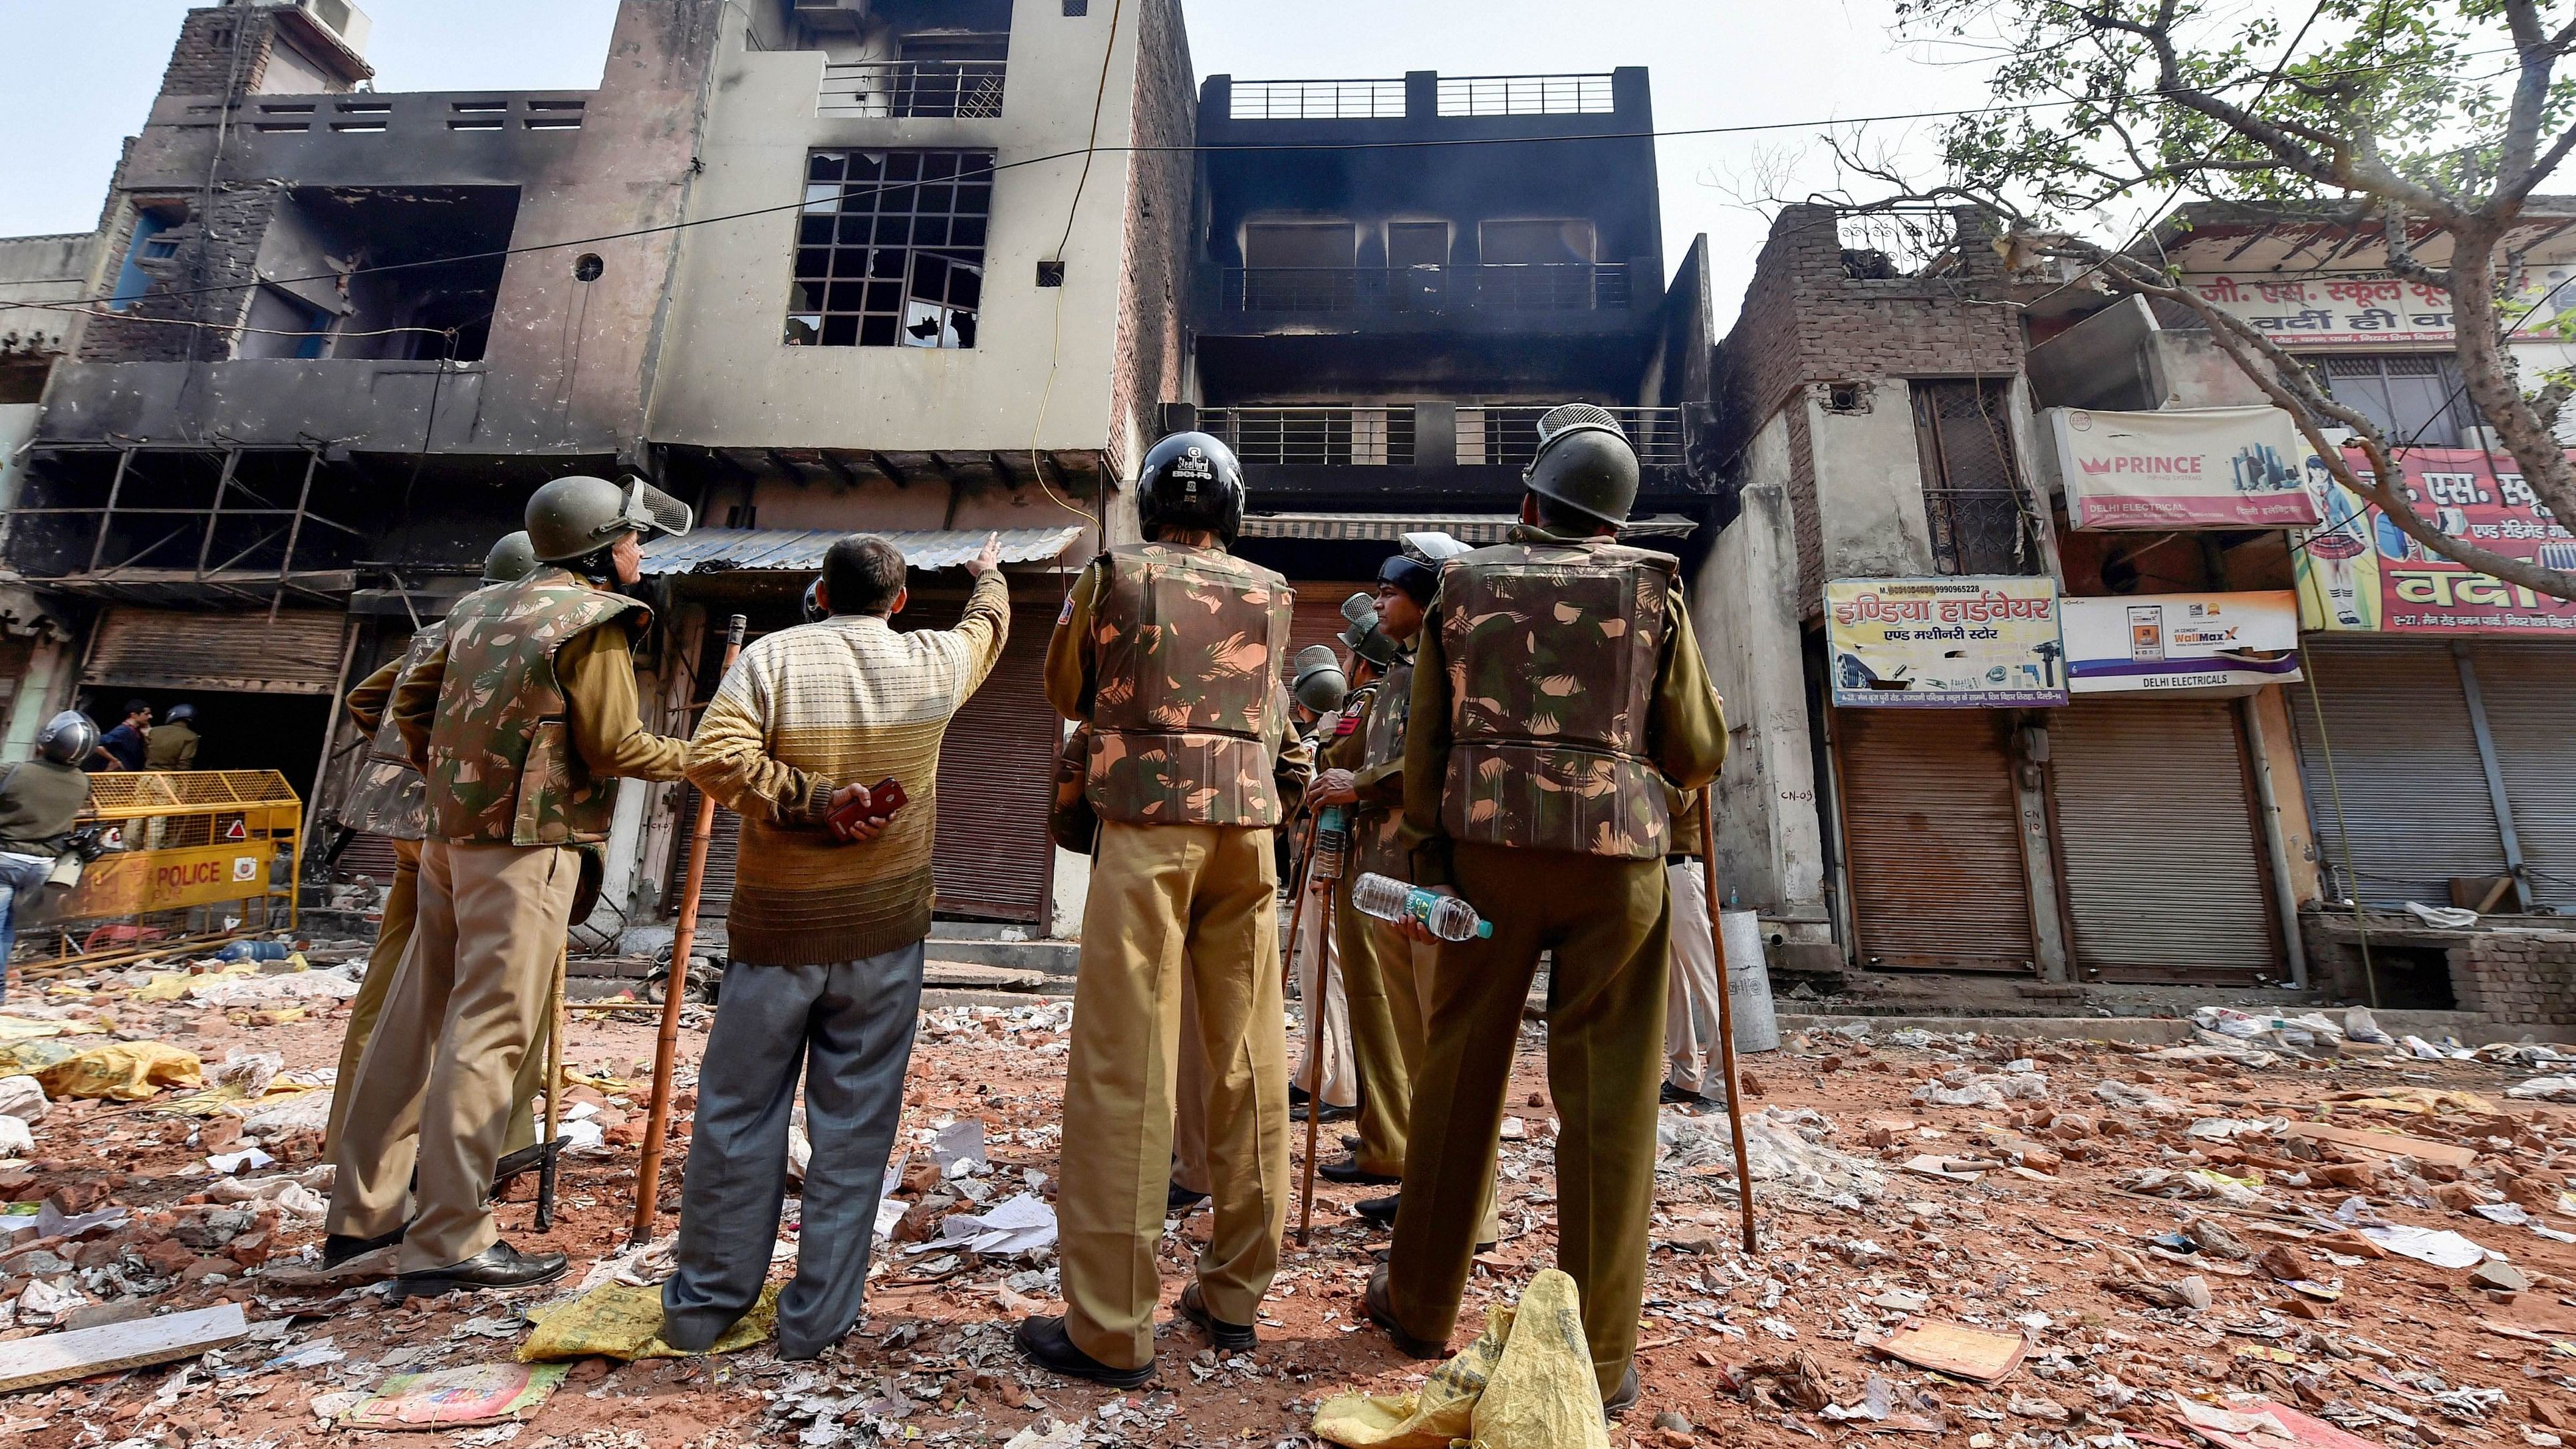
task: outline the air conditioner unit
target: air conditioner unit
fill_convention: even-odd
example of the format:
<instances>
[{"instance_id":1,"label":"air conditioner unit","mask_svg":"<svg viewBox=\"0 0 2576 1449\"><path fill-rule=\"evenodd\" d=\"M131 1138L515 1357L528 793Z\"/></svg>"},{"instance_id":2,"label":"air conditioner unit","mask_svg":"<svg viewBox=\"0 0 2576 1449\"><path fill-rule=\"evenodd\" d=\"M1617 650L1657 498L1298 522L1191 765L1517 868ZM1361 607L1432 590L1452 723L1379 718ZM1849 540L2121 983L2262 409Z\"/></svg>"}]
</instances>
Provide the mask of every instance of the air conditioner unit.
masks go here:
<instances>
[{"instance_id":1,"label":"air conditioner unit","mask_svg":"<svg viewBox=\"0 0 2576 1449\"><path fill-rule=\"evenodd\" d=\"M352 54L363 58L373 23L366 13L348 0L248 0L248 3L295 10L305 19Z\"/></svg>"},{"instance_id":2,"label":"air conditioner unit","mask_svg":"<svg viewBox=\"0 0 2576 1449\"><path fill-rule=\"evenodd\" d=\"M861 29L871 9L872 0L791 0L792 15L810 31L818 33L854 33Z\"/></svg>"}]
</instances>

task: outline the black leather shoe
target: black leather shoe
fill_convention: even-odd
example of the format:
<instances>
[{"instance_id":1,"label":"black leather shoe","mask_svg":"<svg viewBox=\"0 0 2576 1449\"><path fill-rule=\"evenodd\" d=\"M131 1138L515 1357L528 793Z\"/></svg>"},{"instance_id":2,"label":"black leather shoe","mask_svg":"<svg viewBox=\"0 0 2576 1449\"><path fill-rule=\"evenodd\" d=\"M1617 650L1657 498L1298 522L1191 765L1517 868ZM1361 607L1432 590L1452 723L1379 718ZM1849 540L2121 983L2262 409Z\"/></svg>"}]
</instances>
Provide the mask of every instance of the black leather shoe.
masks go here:
<instances>
[{"instance_id":1,"label":"black leather shoe","mask_svg":"<svg viewBox=\"0 0 2576 1449\"><path fill-rule=\"evenodd\" d=\"M1400 1203L1400 1193L1391 1193L1384 1196L1361 1199L1352 1206L1354 1214L1371 1222L1390 1226L1394 1223Z\"/></svg>"},{"instance_id":2,"label":"black leather shoe","mask_svg":"<svg viewBox=\"0 0 2576 1449\"><path fill-rule=\"evenodd\" d=\"M398 1298L437 1296L457 1290L512 1289L549 1283L565 1275L569 1260L563 1252L524 1254L505 1242L496 1242L484 1251L464 1261L439 1269L403 1274L397 1281Z\"/></svg>"},{"instance_id":3,"label":"black leather shoe","mask_svg":"<svg viewBox=\"0 0 2576 1449\"><path fill-rule=\"evenodd\" d=\"M1369 1172L1362 1170L1354 1156L1321 1165L1318 1169L1319 1175L1332 1182L1349 1185L1390 1186L1401 1183L1401 1176Z\"/></svg>"},{"instance_id":4,"label":"black leather shoe","mask_svg":"<svg viewBox=\"0 0 2576 1449\"><path fill-rule=\"evenodd\" d=\"M1603 1404L1605 1420L1616 1420L1634 1407L1640 1395L1640 1380L1633 1362L1625 1374L1619 1388Z\"/></svg>"},{"instance_id":5,"label":"black leather shoe","mask_svg":"<svg viewBox=\"0 0 2576 1449\"><path fill-rule=\"evenodd\" d=\"M1668 1080L1659 1088L1659 1100L1660 1104L1694 1107L1706 1107L1712 1104L1711 1099L1700 1094L1679 1088Z\"/></svg>"},{"instance_id":6,"label":"black leather shoe","mask_svg":"<svg viewBox=\"0 0 2576 1449\"><path fill-rule=\"evenodd\" d=\"M322 1252L322 1264L325 1269L335 1268L367 1253L402 1242L406 1230L399 1227L391 1232L373 1237L359 1237L341 1234L330 1234L325 1237Z\"/></svg>"},{"instance_id":7,"label":"black leather shoe","mask_svg":"<svg viewBox=\"0 0 2576 1449\"><path fill-rule=\"evenodd\" d=\"M1357 1107L1332 1105L1328 1103L1324 1107L1321 1120L1327 1122L1352 1120L1356 1117ZM1293 1122L1304 1122L1312 1104L1299 1104L1292 1107L1290 1118Z\"/></svg>"},{"instance_id":8,"label":"black leather shoe","mask_svg":"<svg viewBox=\"0 0 2576 1449\"><path fill-rule=\"evenodd\" d=\"M1091 1358L1070 1341L1062 1316L1041 1316L1024 1319L1014 1331L1014 1340L1024 1357L1040 1367L1059 1376L1083 1379L1120 1389L1138 1388L1153 1379L1156 1373L1152 1361L1137 1369L1117 1369Z\"/></svg>"},{"instance_id":9,"label":"black leather shoe","mask_svg":"<svg viewBox=\"0 0 2576 1449\"><path fill-rule=\"evenodd\" d=\"M1386 1333L1399 1352L1415 1360L1432 1360L1446 1357L1447 1345L1417 1338L1403 1328L1395 1315L1388 1298L1389 1269L1380 1266L1373 1274L1364 1293L1364 1310L1368 1318Z\"/></svg>"},{"instance_id":10,"label":"black leather shoe","mask_svg":"<svg viewBox=\"0 0 2576 1449\"><path fill-rule=\"evenodd\" d=\"M519 1176L539 1169L544 1161L547 1144L537 1143L503 1155L496 1164L492 1180L491 1195L497 1199L507 1183Z\"/></svg>"},{"instance_id":11,"label":"black leather shoe","mask_svg":"<svg viewBox=\"0 0 2576 1449\"><path fill-rule=\"evenodd\" d=\"M1207 1310L1199 1284L1194 1281L1184 1288L1177 1305L1180 1314L1205 1332L1214 1347L1221 1350L1250 1350L1258 1345L1254 1326L1232 1324L1217 1319Z\"/></svg>"},{"instance_id":12,"label":"black leather shoe","mask_svg":"<svg viewBox=\"0 0 2576 1449\"><path fill-rule=\"evenodd\" d=\"M1175 1181L1169 1184L1167 1192L1167 1212L1175 1214L1185 1213L1208 1201L1209 1194L1188 1189Z\"/></svg>"}]
</instances>

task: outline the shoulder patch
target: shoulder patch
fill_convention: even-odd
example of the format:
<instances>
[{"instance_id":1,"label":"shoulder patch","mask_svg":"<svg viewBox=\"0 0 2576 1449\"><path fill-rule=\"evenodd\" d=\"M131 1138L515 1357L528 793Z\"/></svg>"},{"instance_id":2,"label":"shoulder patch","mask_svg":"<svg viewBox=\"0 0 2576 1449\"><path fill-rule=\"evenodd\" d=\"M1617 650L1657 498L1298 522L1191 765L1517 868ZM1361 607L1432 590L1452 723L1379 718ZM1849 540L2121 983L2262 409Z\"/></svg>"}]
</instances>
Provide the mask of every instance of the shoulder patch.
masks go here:
<instances>
[{"instance_id":1,"label":"shoulder patch","mask_svg":"<svg viewBox=\"0 0 2576 1449\"><path fill-rule=\"evenodd\" d=\"M1062 602L1057 621L1058 628L1070 623L1073 613L1073 597L1069 592Z\"/></svg>"},{"instance_id":2,"label":"shoulder patch","mask_svg":"<svg viewBox=\"0 0 2576 1449\"><path fill-rule=\"evenodd\" d=\"M1360 721L1355 714L1343 713L1336 717L1333 732L1336 737L1349 736L1357 731Z\"/></svg>"}]
</instances>

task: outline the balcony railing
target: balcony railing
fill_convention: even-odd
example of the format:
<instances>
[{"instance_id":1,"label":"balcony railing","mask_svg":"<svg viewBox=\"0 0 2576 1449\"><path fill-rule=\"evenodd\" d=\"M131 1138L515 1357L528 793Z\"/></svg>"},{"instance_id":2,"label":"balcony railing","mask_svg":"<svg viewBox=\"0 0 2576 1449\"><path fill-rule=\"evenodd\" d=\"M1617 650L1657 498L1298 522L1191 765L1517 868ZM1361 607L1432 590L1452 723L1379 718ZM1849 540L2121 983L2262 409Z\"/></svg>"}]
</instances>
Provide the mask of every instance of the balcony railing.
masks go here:
<instances>
[{"instance_id":1,"label":"balcony railing","mask_svg":"<svg viewBox=\"0 0 2576 1449\"><path fill-rule=\"evenodd\" d=\"M1244 464L1413 467L1415 460L1415 409L1409 405L1381 406L1263 407L1204 409L1199 414L1199 427L1228 442Z\"/></svg>"},{"instance_id":2,"label":"balcony railing","mask_svg":"<svg viewBox=\"0 0 2576 1449\"><path fill-rule=\"evenodd\" d=\"M1437 112L1442 117L1607 114L1615 111L1611 73L1474 77L1441 77L1437 83Z\"/></svg>"},{"instance_id":3,"label":"balcony railing","mask_svg":"<svg viewBox=\"0 0 2576 1449\"><path fill-rule=\"evenodd\" d=\"M1230 89L1229 120L1331 120L1403 118L1407 113L1406 88L1403 78L1375 79L1236 81Z\"/></svg>"},{"instance_id":4,"label":"balcony railing","mask_svg":"<svg viewBox=\"0 0 2576 1449\"><path fill-rule=\"evenodd\" d=\"M826 64L818 102L818 115L835 118L996 118L1002 114L1006 65L999 61L896 60Z\"/></svg>"},{"instance_id":5,"label":"balcony railing","mask_svg":"<svg viewBox=\"0 0 2576 1449\"><path fill-rule=\"evenodd\" d=\"M1457 462L1462 466L1524 467L1534 459L1538 445L1537 422L1550 408L1546 406L1493 406L1461 405L1456 414ZM1686 462L1681 409L1675 408L1618 407L1607 409L1625 431L1642 465L1679 467Z\"/></svg>"},{"instance_id":6,"label":"balcony railing","mask_svg":"<svg viewBox=\"0 0 2576 1449\"><path fill-rule=\"evenodd\" d=\"M1555 263L1357 268L1228 267L1221 272L1221 306L1232 312L1439 313L1470 310L1555 311L1626 310L1631 301L1627 267L1619 264Z\"/></svg>"}]
</instances>

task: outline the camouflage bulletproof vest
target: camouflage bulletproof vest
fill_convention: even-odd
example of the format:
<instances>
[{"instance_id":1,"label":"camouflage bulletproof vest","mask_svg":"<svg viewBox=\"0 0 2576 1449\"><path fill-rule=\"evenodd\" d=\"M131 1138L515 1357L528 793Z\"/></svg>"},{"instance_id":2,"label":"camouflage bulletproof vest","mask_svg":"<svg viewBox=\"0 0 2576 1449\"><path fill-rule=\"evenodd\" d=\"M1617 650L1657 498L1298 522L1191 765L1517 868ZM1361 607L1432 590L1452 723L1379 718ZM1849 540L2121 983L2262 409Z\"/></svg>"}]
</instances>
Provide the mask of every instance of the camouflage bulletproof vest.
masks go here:
<instances>
[{"instance_id":1,"label":"camouflage bulletproof vest","mask_svg":"<svg viewBox=\"0 0 2576 1449\"><path fill-rule=\"evenodd\" d=\"M423 776L413 764L394 721L389 701L360 767L357 778L340 818L348 828L401 840L422 840L426 834L426 792ZM429 658L446 632L444 621L430 621L415 632L395 676L398 681Z\"/></svg>"},{"instance_id":2,"label":"camouflage bulletproof vest","mask_svg":"<svg viewBox=\"0 0 2576 1449\"><path fill-rule=\"evenodd\" d=\"M1098 666L1086 791L1100 817L1121 822L1272 827L1282 819L1267 742L1283 725L1284 697L1277 673L1287 646L1293 593L1276 573L1223 553L1150 543L1117 547L1103 555L1094 624Z\"/></svg>"},{"instance_id":3,"label":"camouflage bulletproof vest","mask_svg":"<svg viewBox=\"0 0 2576 1449\"><path fill-rule=\"evenodd\" d=\"M1677 560L1605 541L1539 538L1472 551L1444 564L1439 597L1443 645L1452 693L1452 745L1443 792L1444 826L1454 839L1636 859L1662 857L1670 834L1662 774L1643 754Z\"/></svg>"},{"instance_id":4,"label":"camouflage bulletproof vest","mask_svg":"<svg viewBox=\"0 0 2576 1449\"><path fill-rule=\"evenodd\" d=\"M448 662L428 751L428 789L433 835L451 841L535 846L605 841L614 807L610 783L593 777L572 741L554 655L566 641L613 620L640 631L650 612L635 600L587 586L561 567L545 566L516 583L469 594L448 616Z\"/></svg>"},{"instance_id":5,"label":"camouflage bulletproof vest","mask_svg":"<svg viewBox=\"0 0 2576 1449\"><path fill-rule=\"evenodd\" d=\"M1414 671L1411 654L1400 654L1379 683L1374 685L1363 737L1363 769L1401 761L1405 749ZM1410 857L1397 841L1402 810L1362 807L1354 823L1357 869L1409 880Z\"/></svg>"}]
</instances>

